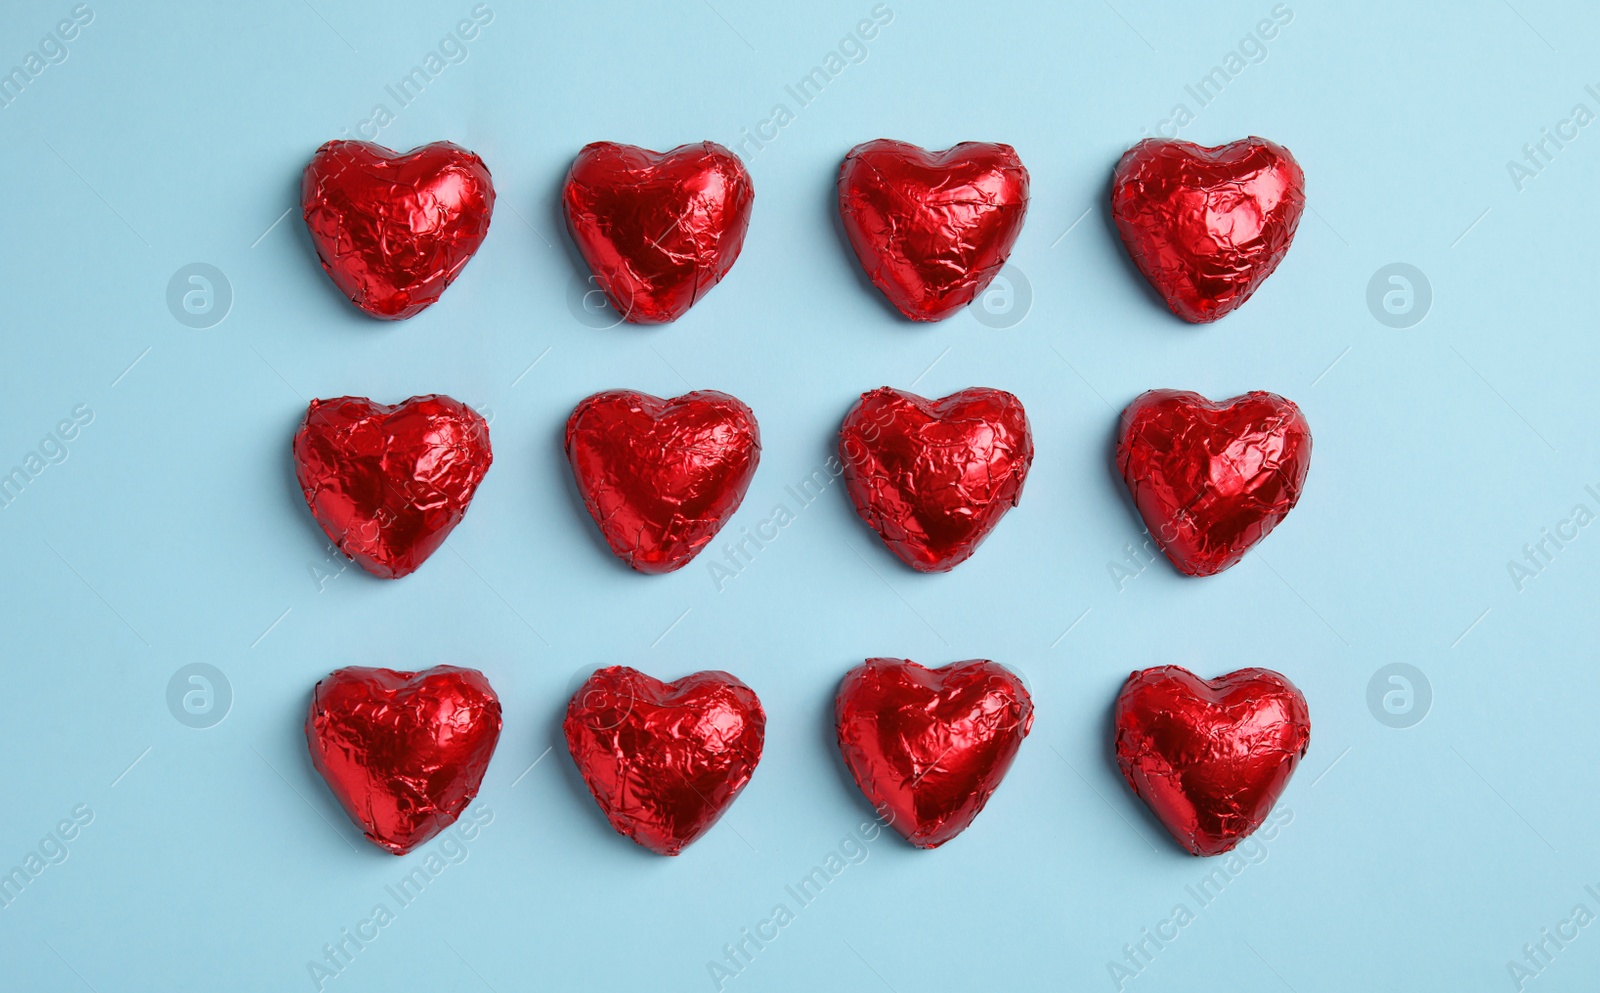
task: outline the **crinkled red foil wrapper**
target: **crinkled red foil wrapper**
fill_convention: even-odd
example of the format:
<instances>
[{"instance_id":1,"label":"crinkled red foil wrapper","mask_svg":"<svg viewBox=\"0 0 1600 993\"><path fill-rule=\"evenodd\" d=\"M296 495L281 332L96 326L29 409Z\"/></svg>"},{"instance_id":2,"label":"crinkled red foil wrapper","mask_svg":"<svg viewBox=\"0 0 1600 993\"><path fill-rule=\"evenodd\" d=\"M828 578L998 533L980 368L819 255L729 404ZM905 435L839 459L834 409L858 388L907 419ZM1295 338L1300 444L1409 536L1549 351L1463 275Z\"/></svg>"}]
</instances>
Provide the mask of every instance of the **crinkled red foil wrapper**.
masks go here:
<instances>
[{"instance_id":1,"label":"crinkled red foil wrapper","mask_svg":"<svg viewBox=\"0 0 1600 993\"><path fill-rule=\"evenodd\" d=\"M1312 442L1309 427L1296 404L1275 394L1257 391L1217 403L1188 391L1153 390L1140 395L1124 410L1117 452L1118 468L1152 537L1178 570L1189 576L1210 576L1231 567L1282 521L1298 502L1310 465Z\"/></svg>"},{"instance_id":2,"label":"crinkled red foil wrapper","mask_svg":"<svg viewBox=\"0 0 1600 993\"><path fill-rule=\"evenodd\" d=\"M879 139L856 146L844 158L838 180L839 210L846 236L870 280L905 317L917 321L938 321L969 305L999 273L1019 236L1029 201L1029 175L1012 146L967 141L936 153L895 140Z\"/></svg>"},{"instance_id":3,"label":"crinkled red foil wrapper","mask_svg":"<svg viewBox=\"0 0 1600 993\"><path fill-rule=\"evenodd\" d=\"M294 439L293 454L298 482L315 519L335 546L369 572L383 578L400 578L416 570L443 542L463 518L477 488L493 461L487 423L473 408L444 395L426 395L388 406L358 396L312 401Z\"/></svg>"},{"instance_id":4,"label":"crinkled red foil wrapper","mask_svg":"<svg viewBox=\"0 0 1600 993\"><path fill-rule=\"evenodd\" d=\"M1286 677L1270 670L1249 667L1209 681L1175 665L1132 672L1120 693L1114 711L1116 757L1127 782L1181 845L1193 855L1208 856L1230 851L1264 822L1309 747L1310 717L1304 696Z\"/></svg>"},{"instance_id":5,"label":"crinkled red foil wrapper","mask_svg":"<svg viewBox=\"0 0 1600 993\"><path fill-rule=\"evenodd\" d=\"M681 146L663 153L610 141L585 145L570 168L561 195L568 229L598 285L622 319L631 323L656 324L675 321L728 274L741 251L752 213L753 184L741 160L724 146L710 141Z\"/></svg>"},{"instance_id":6,"label":"crinkled red foil wrapper","mask_svg":"<svg viewBox=\"0 0 1600 993\"><path fill-rule=\"evenodd\" d=\"M1214 321L1242 305L1274 271L1288 251L1305 208L1304 173L1287 148L1253 137L1212 149L1177 140L1146 139L1126 152L1113 172L1112 213L1130 257L1175 314L1196 324Z\"/></svg>"},{"instance_id":7,"label":"crinkled red foil wrapper","mask_svg":"<svg viewBox=\"0 0 1600 993\"><path fill-rule=\"evenodd\" d=\"M917 847L931 849L944 844L965 830L981 812L1007 772L1034 719L1031 696L1017 675L989 660L970 660L931 670L908 660L873 658L845 675L836 697L836 733L841 754L856 783L881 818Z\"/></svg>"},{"instance_id":8,"label":"crinkled red foil wrapper","mask_svg":"<svg viewBox=\"0 0 1600 993\"><path fill-rule=\"evenodd\" d=\"M743 500L758 465L761 450L759 428L750 408L733 396L714 391L699 391L666 400L634 391L614 390L589 396L570 414L565 433L565 448L580 495L612 551L629 566L644 573L666 573L682 567L709 544Z\"/></svg>"},{"instance_id":9,"label":"crinkled red foil wrapper","mask_svg":"<svg viewBox=\"0 0 1600 993\"><path fill-rule=\"evenodd\" d=\"M313 692L305 727L312 762L346 812L373 843L396 855L404 855L453 824L478 792L500 734L502 718L499 700L481 671L441 665L418 673L357 666L338 670L318 682Z\"/></svg>"},{"instance_id":10,"label":"crinkled red foil wrapper","mask_svg":"<svg viewBox=\"0 0 1600 993\"><path fill-rule=\"evenodd\" d=\"M766 716L754 691L725 671L702 671L667 684L626 666L611 666L595 671L570 700L563 726L569 752L598 805L616 831L657 854L676 855L711 828L748 783L763 751Z\"/></svg>"},{"instance_id":11,"label":"crinkled red foil wrapper","mask_svg":"<svg viewBox=\"0 0 1600 993\"><path fill-rule=\"evenodd\" d=\"M977 386L934 401L904 391L883 387L864 394L847 413L840 431L840 453L847 489L857 512L895 555L918 572L946 572L970 557L1008 510L1017 505L1034 453L1030 427L1020 400L1008 392Z\"/></svg>"},{"instance_id":12,"label":"crinkled red foil wrapper","mask_svg":"<svg viewBox=\"0 0 1600 993\"><path fill-rule=\"evenodd\" d=\"M369 142L331 141L320 147L303 173L302 211L314 246L330 279L357 307L372 316L390 320L408 319L438 300L480 246L487 233L496 196L488 168L476 154L448 142L436 142L402 154Z\"/></svg>"}]
</instances>

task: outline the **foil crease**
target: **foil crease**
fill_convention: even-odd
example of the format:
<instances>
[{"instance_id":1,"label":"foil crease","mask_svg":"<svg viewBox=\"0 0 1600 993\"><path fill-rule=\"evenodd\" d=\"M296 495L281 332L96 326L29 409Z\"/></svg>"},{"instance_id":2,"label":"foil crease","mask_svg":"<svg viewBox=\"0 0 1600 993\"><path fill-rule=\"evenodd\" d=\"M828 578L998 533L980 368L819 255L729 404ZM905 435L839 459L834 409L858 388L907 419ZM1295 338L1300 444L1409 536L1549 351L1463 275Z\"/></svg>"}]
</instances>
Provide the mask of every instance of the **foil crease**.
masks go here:
<instances>
[{"instance_id":1,"label":"foil crease","mask_svg":"<svg viewBox=\"0 0 1600 993\"><path fill-rule=\"evenodd\" d=\"M766 718L755 692L725 671L701 671L667 684L626 666L612 666L595 671L570 699L563 725L567 747L588 788L614 830L660 855L676 855L715 824L746 786L762 755Z\"/></svg>"},{"instance_id":2,"label":"foil crease","mask_svg":"<svg viewBox=\"0 0 1600 993\"><path fill-rule=\"evenodd\" d=\"M644 573L665 573L681 568L707 546L741 504L756 470L761 449L758 425L750 408L731 395L703 390L666 400L634 391L612 390L589 396L575 408L566 425L565 449L580 496L611 550L630 567Z\"/></svg>"},{"instance_id":3,"label":"foil crease","mask_svg":"<svg viewBox=\"0 0 1600 993\"><path fill-rule=\"evenodd\" d=\"M867 276L897 310L913 321L938 321L969 305L999 273L1019 236L1029 201L1029 175L1012 146L968 141L936 153L902 142L880 138L854 147L844 159L838 179L839 210L845 233Z\"/></svg>"},{"instance_id":4,"label":"foil crease","mask_svg":"<svg viewBox=\"0 0 1600 993\"><path fill-rule=\"evenodd\" d=\"M1021 680L1007 669L989 660L969 660L930 670L909 660L872 658L845 675L836 696L836 732L841 755L854 780L878 815L912 844L925 850L943 845L970 826L1001 782L1034 721L1031 697Z\"/></svg>"},{"instance_id":5,"label":"foil crease","mask_svg":"<svg viewBox=\"0 0 1600 993\"><path fill-rule=\"evenodd\" d=\"M903 562L920 572L945 572L969 558L1009 509L1017 505L1034 453L1030 427L1021 402L1012 394L991 388L970 388L934 401L886 386L863 394L847 413L840 432L840 454L847 490L859 515Z\"/></svg>"},{"instance_id":6,"label":"foil crease","mask_svg":"<svg viewBox=\"0 0 1600 993\"><path fill-rule=\"evenodd\" d=\"M601 141L584 146L569 169L561 195L568 230L599 286L623 321L654 325L675 321L729 273L741 251L751 216L753 185L743 163L731 150L713 142L684 145L663 153L627 145Z\"/></svg>"},{"instance_id":7,"label":"foil crease","mask_svg":"<svg viewBox=\"0 0 1600 993\"><path fill-rule=\"evenodd\" d=\"M1242 305L1274 271L1289 250L1305 206L1304 172L1287 149L1260 138L1252 137L1211 149L1178 140L1145 139L1125 153L1114 170L1111 199L1112 215L1133 262L1176 315L1192 323L1213 322Z\"/></svg>"},{"instance_id":8,"label":"foil crease","mask_svg":"<svg viewBox=\"0 0 1600 993\"><path fill-rule=\"evenodd\" d=\"M312 401L291 445L297 478L313 517L337 548L375 576L392 579L411 574L441 545L464 516L476 490L493 461L487 422L472 408L447 396L425 395L387 406L359 396Z\"/></svg>"},{"instance_id":9,"label":"foil crease","mask_svg":"<svg viewBox=\"0 0 1600 993\"><path fill-rule=\"evenodd\" d=\"M1179 571L1190 576L1211 576L1232 566L1281 522L1298 502L1310 465L1312 443L1309 427L1296 404L1274 394L1257 391L1217 403L1187 391L1151 390L1137 397L1123 412L1116 457L1119 470L1152 538Z\"/></svg>"},{"instance_id":10,"label":"foil crease","mask_svg":"<svg viewBox=\"0 0 1600 993\"><path fill-rule=\"evenodd\" d=\"M481 671L440 665L417 673L362 667L340 668L316 683L304 726L312 763L347 814L373 843L395 855L404 855L453 824L477 794L500 735L502 718L499 700Z\"/></svg>"},{"instance_id":11,"label":"foil crease","mask_svg":"<svg viewBox=\"0 0 1600 993\"><path fill-rule=\"evenodd\" d=\"M436 302L481 245L490 224L495 194L489 170L477 155L448 142L435 142L402 154L369 142L331 141L320 147L303 173L302 212L315 249L327 274L356 307L373 317L394 321L409 318Z\"/></svg>"},{"instance_id":12,"label":"foil crease","mask_svg":"<svg viewBox=\"0 0 1600 993\"><path fill-rule=\"evenodd\" d=\"M1114 710L1116 759L1126 781L1179 843L1193 855L1208 856L1229 852L1263 823L1309 747L1310 717L1304 696L1285 676L1267 669L1246 668L1207 681L1176 665L1132 672L1120 692Z\"/></svg>"}]
</instances>

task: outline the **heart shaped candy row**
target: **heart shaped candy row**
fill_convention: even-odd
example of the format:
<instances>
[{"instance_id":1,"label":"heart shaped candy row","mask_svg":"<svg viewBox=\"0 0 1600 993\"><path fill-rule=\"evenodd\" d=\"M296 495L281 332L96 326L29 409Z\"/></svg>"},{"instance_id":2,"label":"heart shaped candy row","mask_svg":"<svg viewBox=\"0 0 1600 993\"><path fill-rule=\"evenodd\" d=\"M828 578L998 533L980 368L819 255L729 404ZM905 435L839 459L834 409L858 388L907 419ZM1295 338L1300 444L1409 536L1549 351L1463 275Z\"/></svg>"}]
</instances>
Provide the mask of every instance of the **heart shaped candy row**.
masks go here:
<instances>
[{"instance_id":1,"label":"heart shaped candy row","mask_svg":"<svg viewBox=\"0 0 1600 993\"><path fill-rule=\"evenodd\" d=\"M598 805L616 831L659 855L676 855L713 826L748 783L763 753L766 715L754 691L726 671L701 671L667 684L624 665L596 670L569 700L562 728L569 753ZM1187 852L1205 856L1228 852L1263 823L1309 746L1310 722L1306 699L1286 677L1266 669L1244 669L1207 681L1177 666L1132 672L1119 693L1114 711L1116 761L1127 783ZM989 660L971 660L931 670L908 660L872 658L845 675L834 700L837 743L847 768L880 819L917 847L935 849L973 823L1003 779L1033 723L1032 696L1017 675ZM312 762L342 807L374 844L401 856L451 826L476 796L501 733L501 703L480 671L442 665L419 673L369 668L338 669L315 685L305 726Z\"/></svg>"},{"instance_id":2,"label":"heart shaped candy row","mask_svg":"<svg viewBox=\"0 0 1600 993\"><path fill-rule=\"evenodd\" d=\"M845 416L829 473L841 477L858 514L902 561L920 572L948 571L971 556L1019 500L1034 456L1032 431L1020 400L1005 391L974 387L934 401L885 386L862 395ZM565 446L577 490L613 554L638 572L662 573L680 569L708 546L742 503L760 462L760 432L751 408L728 394L705 391L668 399L616 389L590 396L578 405L566 423ZM1116 464L1152 537L1181 573L1210 576L1231 566L1284 519L1299 499L1310 463L1311 432L1295 403L1258 391L1216 404L1187 391L1154 390L1137 397L1123 412ZM474 409L449 397L429 395L391 406L356 397L312 401L292 444L296 473L312 515L335 546L376 576L396 579L417 570L459 524L492 462L488 425ZM725 551L734 570L761 539L746 532Z\"/></svg>"},{"instance_id":3,"label":"heart shaped candy row","mask_svg":"<svg viewBox=\"0 0 1600 993\"><path fill-rule=\"evenodd\" d=\"M1132 260L1173 312L1189 322L1212 322L1242 305L1279 265L1290 246L1305 206L1304 173L1287 148L1254 136L1210 149L1179 140L1147 139L1127 150L1113 171L1111 211ZM728 274L742 251L754 199L751 177L735 153L710 141L659 152L603 141L583 147L568 171L560 196L567 226L598 287L624 321L652 325L676 320ZM905 317L915 321L939 321L971 303L999 273L1020 234L1029 201L1029 175L1012 146L969 141L938 152L883 138L857 146L844 157L838 179L839 212L851 247L870 280ZM369 316L394 320L408 318L436 302L482 244L492 217L495 193L488 168L477 154L441 141L401 154L372 143L340 140L323 144L303 173L302 212L323 267L338 288Z\"/></svg>"}]
</instances>

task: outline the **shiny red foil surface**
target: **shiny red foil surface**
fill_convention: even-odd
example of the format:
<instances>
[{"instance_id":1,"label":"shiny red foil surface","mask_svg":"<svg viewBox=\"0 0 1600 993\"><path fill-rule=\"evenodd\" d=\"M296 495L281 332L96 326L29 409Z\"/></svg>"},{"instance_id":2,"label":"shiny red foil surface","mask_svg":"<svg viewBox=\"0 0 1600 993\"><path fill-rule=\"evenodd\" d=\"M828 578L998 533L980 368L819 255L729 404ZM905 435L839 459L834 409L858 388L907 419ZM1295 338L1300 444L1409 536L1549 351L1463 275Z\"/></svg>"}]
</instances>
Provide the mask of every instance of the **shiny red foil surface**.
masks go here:
<instances>
[{"instance_id":1,"label":"shiny red foil surface","mask_svg":"<svg viewBox=\"0 0 1600 993\"><path fill-rule=\"evenodd\" d=\"M935 153L903 142L879 139L856 146L844 158L838 181L839 208L844 230L857 257L871 281L905 317L915 321L938 321L968 305L986 288L1005 263L1022 228L1029 199L1029 175L1010 145L968 142Z\"/></svg>"},{"instance_id":2,"label":"shiny red foil surface","mask_svg":"<svg viewBox=\"0 0 1600 993\"><path fill-rule=\"evenodd\" d=\"M392 320L410 318L436 301L480 247L490 224L495 194L489 170L477 155L448 142L435 142L402 154L369 142L331 141L320 147L303 173L302 211L314 246L330 279L357 307L373 317Z\"/></svg>"},{"instance_id":3,"label":"shiny red foil surface","mask_svg":"<svg viewBox=\"0 0 1600 993\"><path fill-rule=\"evenodd\" d=\"M499 700L481 671L443 665L416 673L358 666L337 670L316 684L304 726L312 762L345 811L373 843L396 855L405 854L451 826L476 796L498 740L502 722Z\"/></svg>"},{"instance_id":4,"label":"shiny red foil surface","mask_svg":"<svg viewBox=\"0 0 1600 993\"><path fill-rule=\"evenodd\" d=\"M1187 576L1209 576L1231 567L1280 523L1298 502L1310 465L1312 442L1309 427L1296 404L1279 396L1258 391L1216 403L1190 391L1152 390L1136 398L1123 412L1116 457L1120 473L1151 536L1175 566Z\"/></svg>"},{"instance_id":5,"label":"shiny red foil surface","mask_svg":"<svg viewBox=\"0 0 1600 993\"><path fill-rule=\"evenodd\" d=\"M840 453L847 489L859 515L901 560L921 572L946 572L970 557L1009 509L1017 504L1034 454L1030 427L1021 402L1010 393L990 388L970 388L934 401L886 386L864 394L845 416L840 435Z\"/></svg>"},{"instance_id":6,"label":"shiny red foil surface","mask_svg":"<svg viewBox=\"0 0 1600 993\"><path fill-rule=\"evenodd\" d=\"M629 566L644 573L668 573L684 566L709 544L742 502L756 470L761 449L758 425L751 409L730 394L702 390L666 400L634 391L614 390L591 395L577 406L566 423L565 448L580 496L612 551Z\"/></svg>"},{"instance_id":7,"label":"shiny red foil surface","mask_svg":"<svg viewBox=\"0 0 1600 993\"><path fill-rule=\"evenodd\" d=\"M1115 754L1126 781L1182 846L1192 854L1206 856L1227 852L1263 824L1309 746L1310 720L1305 697L1286 677L1270 670L1248 667L1208 681L1174 665L1133 672L1122 688L1114 708Z\"/></svg>"},{"instance_id":8,"label":"shiny red foil surface","mask_svg":"<svg viewBox=\"0 0 1600 993\"><path fill-rule=\"evenodd\" d=\"M1304 173L1288 150L1265 139L1252 137L1210 149L1178 140L1145 139L1126 152L1114 170L1111 208L1121 237L1135 264L1176 315L1195 324L1214 321L1241 306L1275 270L1288 251L1305 207Z\"/></svg>"},{"instance_id":9,"label":"shiny red foil surface","mask_svg":"<svg viewBox=\"0 0 1600 993\"><path fill-rule=\"evenodd\" d=\"M734 153L713 141L686 145L661 153L629 145L598 141L583 148L569 169L562 193L562 204L570 234L601 289L624 321L654 325L676 320L725 277L739 256L750 220L754 189L743 163Z\"/></svg>"},{"instance_id":10,"label":"shiny red foil surface","mask_svg":"<svg viewBox=\"0 0 1600 993\"><path fill-rule=\"evenodd\" d=\"M836 729L841 754L857 785L881 817L916 847L932 849L949 841L972 824L1008 771L1033 719L1031 696L1017 675L989 660L970 660L931 670L908 660L873 658L845 675L836 697Z\"/></svg>"},{"instance_id":11,"label":"shiny red foil surface","mask_svg":"<svg viewBox=\"0 0 1600 993\"><path fill-rule=\"evenodd\" d=\"M746 786L762 755L766 718L758 697L748 686L724 671L701 671L667 684L626 666L614 666L596 670L571 698L563 726L568 749L589 790L616 831L657 854L676 855L711 828Z\"/></svg>"},{"instance_id":12,"label":"shiny red foil surface","mask_svg":"<svg viewBox=\"0 0 1600 993\"><path fill-rule=\"evenodd\" d=\"M487 422L470 407L447 396L426 395L388 406L359 396L312 401L292 443L297 479L313 516L333 544L373 575L393 579L413 573L443 542L462 519L492 460Z\"/></svg>"}]
</instances>

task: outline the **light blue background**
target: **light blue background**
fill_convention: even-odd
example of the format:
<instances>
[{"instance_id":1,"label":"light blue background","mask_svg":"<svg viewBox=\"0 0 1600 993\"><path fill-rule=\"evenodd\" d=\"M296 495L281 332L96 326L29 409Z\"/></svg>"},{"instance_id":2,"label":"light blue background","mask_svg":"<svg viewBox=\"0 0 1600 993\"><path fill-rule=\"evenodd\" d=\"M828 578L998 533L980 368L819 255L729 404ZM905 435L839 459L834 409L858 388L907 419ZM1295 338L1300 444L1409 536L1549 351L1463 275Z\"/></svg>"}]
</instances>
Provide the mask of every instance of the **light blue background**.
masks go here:
<instances>
[{"instance_id":1,"label":"light blue background","mask_svg":"<svg viewBox=\"0 0 1600 993\"><path fill-rule=\"evenodd\" d=\"M319 0L216 5L90 0L95 20L0 116L0 170L7 182L0 347L0 468L17 464L80 402L95 420L0 516L5 654L0 869L18 863L78 803L95 820L0 916L0 985L16 990L308 990L311 962L411 867L361 842L307 764L300 720L312 682L339 665L479 666L503 696L506 731L480 794L493 823L326 988L333 990L711 990L708 967L871 812L842 773L828 724L835 681L864 656L997 659L1027 676L1038 718L1006 782L968 833L934 853L881 836L725 988L752 991L1114 990L1107 969L1215 866L1180 853L1122 784L1108 756L1108 706L1130 669L1176 662L1208 675L1266 664L1300 685L1315 717L1311 751L1280 804L1294 815L1252 864L1125 988L1139 990L1515 989L1505 964L1582 904L1600 913L1595 707L1600 528L1585 529L1518 591L1506 568L1600 483L1593 284L1600 129L1587 128L1519 193L1505 168L1599 83L1600 12L1575 0L1289 3L1294 19L1181 133L1208 145L1256 133L1288 145L1306 169L1311 208L1285 264L1243 310L1210 327L1187 327L1160 308L1127 263L1103 209L1111 165L1272 10L1270 0L995 5L888 0L895 18L808 108L784 93L871 11L870 0L529 4L492 0L493 22L377 139L398 149L445 138L480 152L500 197L488 241L439 305L400 325L364 319L321 274L295 211L300 171L317 144L355 126L474 4ZM572 405L598 388L725 389L757 411L765 442L760 471L730 530L754 526L828 455L842 413L859 392L885 383L936 396L977 384L1013 390L1027 405L1039 452L1024 497L975 558L947 576L911 574L858 522L839 488L809 507L719 593L701 561L665 578L633 575L606 554L571 491L558 436ZM758 192L749 240L730 277L675 326L592 330L567 309L576 270L554 195L576 149L600 138L660 148L708 138L732 145L781 101L797 118L748 162ZM902 322L862 283L833 221L833 176L848 147L884 135L939 148L967 138L1012 142L1032 173L1035 199L1012 261L1033 286L1032 311L1006 331L962 314L931 328ZM1108 567L1141 532L1107 458L1117 410L1147 387L1280 392L1303 406L1317 443L1302 504L1256 553L1219 578L1186 581L1161 560L1119 588ZM319 584L326 549L292 483L288 439L309 398L355 393L389 401L442 391L491 411L496 462L462 527L416 576L384 583L353 569ZM672 678L703 667L733 670L760 693L771 720L763 764L720 826L677 859L654 858L608 830L554 735L577 675L612 662ZM1369 277L1396 260L1422 268L1435 291L1431 314L1407 331L1382 326L1365 305ZM1365 704L1369 677L1393 661L1417 665L1433 684L1432 713L1409 730L1384 727ZM192 261L223 269L236 297L221 325L193 331L166 309L168 278ZM223 669L235 698L223 723L195 731L168 713L168 678L195 661ZM29 0L0 12L0 68L21 60L73 3ZM1586 927L1527 989L1592 990L1600 928Z\"/></svg>"}]
</instances>

